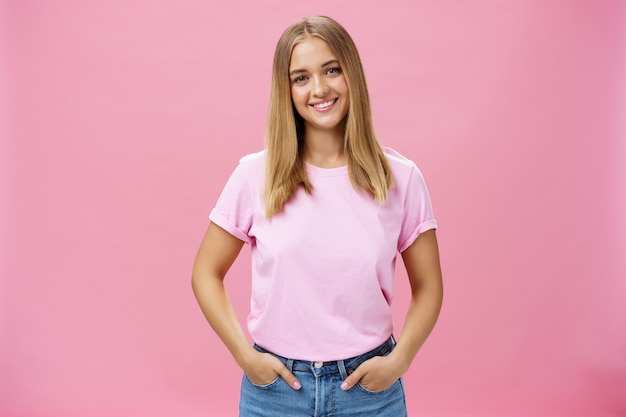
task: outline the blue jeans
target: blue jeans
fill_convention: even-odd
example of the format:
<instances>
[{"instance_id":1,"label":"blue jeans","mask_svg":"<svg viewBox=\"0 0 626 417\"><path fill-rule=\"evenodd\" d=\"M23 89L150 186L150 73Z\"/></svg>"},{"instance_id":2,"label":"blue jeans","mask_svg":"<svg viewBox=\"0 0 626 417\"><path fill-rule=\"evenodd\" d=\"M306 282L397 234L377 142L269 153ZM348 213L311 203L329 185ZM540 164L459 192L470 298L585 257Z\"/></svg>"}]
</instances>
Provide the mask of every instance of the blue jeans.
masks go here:
<instances>
[{"instance_id":1,"label":"blue jeans","mask_svg":"<svg viewBox=\"0 0 626 417\"><path fill-rule=\"evenodd\" d=\"M240 404L240 417L406 417L407 413L404 389L402 379L397 380L388 390L377 392L369 391L358 383L348 391L343 391L340 387L341 382L364 361L376 356L387 356L396 345L391 337L378 348L359 356L349 359L330 362L313 362L289 359L274 354L254 344L258 351L272 354L281 360L300 382L302 387L299 391L294 390L280 377L266 385L257 385L252 383L244 373L242 382Z\"/></svg>"}]
</instances>

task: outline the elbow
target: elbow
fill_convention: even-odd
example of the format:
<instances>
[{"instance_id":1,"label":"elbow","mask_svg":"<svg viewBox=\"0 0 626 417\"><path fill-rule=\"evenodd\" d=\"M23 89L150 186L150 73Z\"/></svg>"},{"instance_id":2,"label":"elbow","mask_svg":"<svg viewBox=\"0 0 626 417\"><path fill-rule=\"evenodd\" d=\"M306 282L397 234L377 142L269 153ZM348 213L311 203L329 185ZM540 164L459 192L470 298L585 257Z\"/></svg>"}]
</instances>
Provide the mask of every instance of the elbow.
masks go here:
<instances>
[{"instance_id":1,"label":"elbow","mask_svg":"<svg viewBox=\"0 0 626 417\"><path fill-rule=\"evenodd\" d=\"M441 304L443 299L444 293L444 289L443 282L440 277L437 279L433 279L427 280L418 285L413 286L411 296L415 300L427 298L437 302Z\"/></svg>"},{"instance_id":2,"label":"elbow","mask_svg":"<svg viewBox=\"0 0 626 417\"><path fill-rule=\"evenodd\" d=\"M197 293L199 289L202 285L203 279L204 274L194 265L191 276L191 285L193 292L197 294Z\"/></svg>"},{"instance_id":3,"label":"elbow","mask_svg":"<svg viewBox=\"0 0 626 417\"><path fill-rule=\"evenodd\" d=\"M196 295L201 292L205 292L209 288L215 288L215 285L219 284L223 284L224 275L220 273L209 268L204 267L200 268L194 267L191 276L191 285L192 289Z\"/></svg>"},{"instance_id":4,"label":"elbow","mask_svg":"<svg viewBox=\"0 0 626 417\"><path fill-rule=\"evenodd\" d=\"M191 283L192 291L195 293L193 294L197 294L198 284L198 277L196 274L192 273L191 276Z\"/></svg>"}]
</instances>

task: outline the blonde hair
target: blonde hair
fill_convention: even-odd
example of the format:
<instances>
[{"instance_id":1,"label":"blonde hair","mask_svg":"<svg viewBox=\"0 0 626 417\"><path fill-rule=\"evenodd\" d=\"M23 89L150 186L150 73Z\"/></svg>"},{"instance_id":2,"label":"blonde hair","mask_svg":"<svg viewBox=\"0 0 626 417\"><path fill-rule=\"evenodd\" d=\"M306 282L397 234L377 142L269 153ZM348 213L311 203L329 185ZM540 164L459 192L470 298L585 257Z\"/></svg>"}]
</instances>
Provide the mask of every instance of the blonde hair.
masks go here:
<instances>
[{"instance_id":1,"label":"blonde hair","mask_svg":"<svg viewBox=\"0 0 626 417\"><path fill-rule=\"evenodd\" d=\"M291 98L291 82L289 76L289 68L291 56L294 47L308 37L314 36L326 41L335 54L345 78L350 98L344 137L344 145L347 156L349 177L356 191L366 190L376 201L382 204L386 202L388 189L393 185L393 177L387 160L374 131L371 113L371 106L363 69L357 49L351 37L341 25L332 19L324 16L313 16L296 22L286 29L277 43L273 62L272 85L270 97L266 135L267 163L265 193L266 216L270 217L282 210L283 206L299 186L303 186L306 192L312 194L313 188L307 176L304 161L304 121L294 108Z\"/></svg>"}]
</instances>

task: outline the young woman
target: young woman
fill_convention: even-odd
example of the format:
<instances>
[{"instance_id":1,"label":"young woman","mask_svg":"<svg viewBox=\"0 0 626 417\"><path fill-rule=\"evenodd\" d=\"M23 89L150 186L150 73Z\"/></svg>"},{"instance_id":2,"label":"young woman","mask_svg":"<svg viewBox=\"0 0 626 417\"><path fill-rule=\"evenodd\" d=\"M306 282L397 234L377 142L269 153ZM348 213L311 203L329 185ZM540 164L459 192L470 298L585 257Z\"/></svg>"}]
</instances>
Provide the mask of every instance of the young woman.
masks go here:
<instances>
[{"instance_id":1,"label":"young woman","mask_svg":"<svg viewBox=\"0 0 626 417\"><path fill-rule=\"evenodd\" d=\"M357 49L345 29L329 17L317 16L297 21L282 34L275 51L265 150L243 157L225 187L210 217L210 223L195 260L192 282L195 295L206 318L244 372L240 402L240 416L407 416L402 376L435 325L442 302L442 282L435 230L436 224L424 180L414 163L391 149L381 147L374 132L366 82ZM245 243L251 244L252 270L252 296L247 328L255 343L250 346L233 310L222 281ZM392 334L393 273L397 253L401 253L411 285L411 299L403 328L396 342Z\"/></svg>"}]
</instances>

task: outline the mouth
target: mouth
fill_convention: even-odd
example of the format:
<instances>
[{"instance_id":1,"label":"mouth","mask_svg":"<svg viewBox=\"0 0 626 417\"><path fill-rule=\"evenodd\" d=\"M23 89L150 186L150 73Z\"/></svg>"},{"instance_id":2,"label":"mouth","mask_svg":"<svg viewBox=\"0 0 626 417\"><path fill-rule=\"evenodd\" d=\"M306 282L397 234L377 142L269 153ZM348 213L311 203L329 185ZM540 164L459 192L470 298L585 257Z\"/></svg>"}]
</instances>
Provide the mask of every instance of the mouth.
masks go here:
<instances>
[{"instance_id":1,"label":"mouth","mask_svg":"<svg viewBox=\"0 0 626 417\"><path fill-rule=\"evenodd\" d=\"M324 102L318 103L311 105L313 108L319 111L325 111L331 108L338 100L338 98L336 98Z\"/></svg>"}]
</instances>

